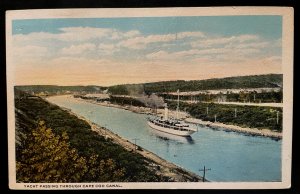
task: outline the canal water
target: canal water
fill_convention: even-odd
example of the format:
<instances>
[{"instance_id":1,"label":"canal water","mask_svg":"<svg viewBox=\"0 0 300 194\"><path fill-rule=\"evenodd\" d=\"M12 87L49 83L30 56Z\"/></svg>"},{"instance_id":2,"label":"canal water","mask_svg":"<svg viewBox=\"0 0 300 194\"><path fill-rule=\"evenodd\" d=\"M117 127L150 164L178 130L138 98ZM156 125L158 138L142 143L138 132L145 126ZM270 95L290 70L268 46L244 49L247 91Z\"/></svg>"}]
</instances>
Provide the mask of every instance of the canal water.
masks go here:
<instances>
[{"instance_id":1,"label":"canal water","mask_svg":"<svg viewBox=\"0 0 300 194\"><path fill-rule=\"evenodd\" d=\"M221 129L214 129L193 125L194 128L198 128L198 132L194 133L190 138L176 136L157 131L149 127L146 122L147 115L134 113L126 110L109 107L105 107L81 101L65 96L57 96L48 98L49 101L63 107L71 109L75 113L80 115L99 125L107 128L117 134L125 138L134 143L136 138L136 144L179 166L202 176L203 172L198 170L203 169L204 166L210 170L206 172L206 178L211 181L224 182L246 182L269 181L281 181L281 140L276 141L269 138L249 136L234 132L227 132Z\"/></svg>"}]
</instances>

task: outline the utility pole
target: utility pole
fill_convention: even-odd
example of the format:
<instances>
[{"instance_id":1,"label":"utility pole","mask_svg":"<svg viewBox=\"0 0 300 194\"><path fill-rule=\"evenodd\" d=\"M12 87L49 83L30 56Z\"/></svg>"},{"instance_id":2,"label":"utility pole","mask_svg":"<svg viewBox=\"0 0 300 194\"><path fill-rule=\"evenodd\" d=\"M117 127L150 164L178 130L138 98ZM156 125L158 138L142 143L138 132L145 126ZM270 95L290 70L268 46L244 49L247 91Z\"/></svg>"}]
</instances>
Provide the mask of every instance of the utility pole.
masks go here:
<instances>
[{"instance_id":1,"label":"utility pole","mask_svg":"<svg viewBox=\"0 0 300 194\"><path fill-rule=\"evenodd\" d=\"M179 117L178 115L179 111L179 88L177 91L178 97L177 98L177 102L176 115L176 119L180 118Z\"/></svg>"},{"instance_id":2,"label":"utility pole","mask_svg":"<svg viewBox=\"0 0 300 194\"><path fill-rule=\"evenodd\" d=\"M132 139L135 141L135 145L134 143L135 148L134 149L136 153L136 146L137 148L136 141L140 139L137 138Z\"/></svg>"},{"instance_id":3,"label":"utility pole","mask_svg":"<svg viewBox=\"0 0 300 194\"><path fill-rule=\"evenodd\" d=\"M106 139L107 138L106 133L107 127L106 123L103 130L104 132L104 138Z\"/></svg>"},{"instance_id":4,"label":"utility pole","mask_svg":"<svg viewBox=\"0 0 300 194\"><path fill-rule=\"evenodd\" d=\"M216 121L216 117L218 116L214 115L215 119L215 123Z\"/></svg>"},{"instance_id":5,"label":"utility pole","mask_svg":"<svg viewBox=\"0 0 300 194\"><path fill-rule=\"evenodd\" d=\"M237 108L235 108L235 119L237 116Z\"/></svg>"},{"instance_id":6,"label":"utility pole","mask_svg":"<svg viewBox=\"0 0 300 194\"><path fill-rule=\"evenodd\" d=\"M205 177L206 171L212 170L210 168L206 169L205 166L205 164L203 169L199 169L199 171L203 171L203 182L205 182Z\"/></svg>"}]
</instances>

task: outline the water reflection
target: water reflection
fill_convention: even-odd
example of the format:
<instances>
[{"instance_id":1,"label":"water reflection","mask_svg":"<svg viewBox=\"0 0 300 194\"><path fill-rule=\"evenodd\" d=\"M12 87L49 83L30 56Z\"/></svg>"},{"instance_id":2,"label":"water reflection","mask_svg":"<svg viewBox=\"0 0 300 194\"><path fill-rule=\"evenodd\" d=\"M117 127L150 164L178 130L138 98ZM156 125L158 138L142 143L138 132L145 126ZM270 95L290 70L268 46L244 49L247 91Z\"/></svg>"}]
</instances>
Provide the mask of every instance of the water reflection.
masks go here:
<instances>
[{"instance_id":1,"label":"water reflection","mask_svg":"<svg viewBox=\"0 0 300 194\"><path fill-rule=\"evenodd\" d=\"M166 141L175 141L177 143L193 144L195 143L192 137L191 136L185 137L175 135L166 133L150 128L149 131L152 136L156 136L159 139Z\"/></svg>"}]
</instances>

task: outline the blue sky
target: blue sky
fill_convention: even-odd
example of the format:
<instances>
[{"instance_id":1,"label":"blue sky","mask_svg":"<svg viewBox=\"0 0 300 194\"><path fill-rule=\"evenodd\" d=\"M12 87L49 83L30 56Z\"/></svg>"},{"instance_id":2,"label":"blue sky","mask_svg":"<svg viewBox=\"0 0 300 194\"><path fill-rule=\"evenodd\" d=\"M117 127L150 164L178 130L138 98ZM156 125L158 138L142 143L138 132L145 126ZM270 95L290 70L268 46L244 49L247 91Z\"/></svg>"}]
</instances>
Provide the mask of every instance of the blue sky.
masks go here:
<instances>
[{"instance_id":1,"label":"blue sky","mask_svg":"<svg viewBox=\"0 0 300 194\"><path fill-rule=\"evenodd\" d=\"M115 28L124 31L128 31L134 29L138 30L144 34L158 34L173 33L187 31L203 31L214 34L220 32L224 35L256 34L259 34L264 37L272 39L279 39L282 35L282 31L281 27L282 23L282 16L201 16L196 16L194 17L164 17L132 18L82 18L54 19L40 19L18 20L13 20L13 34L27 34L33 32L42 32L57 33L62 32L58 29L65 27L84 27L107 28Z\"/></svg>"},{"instance_id":2,"label":"blue sky","mask_svg":"<svg viewBox=\"0 0 300 194\"><path fill-rule=\"evenodd\" d=\"M273 73L281 73L281 50L282 16L200 16L196 17L160 17L126 18L87 18L14 20L12 24L13 46L17 52L15 61L19 74L17 84L52 84L69 85L80 84L85 85L90 84L107 85L181 79L188 80L243 75Z\"/></svg>"}]
</instances>

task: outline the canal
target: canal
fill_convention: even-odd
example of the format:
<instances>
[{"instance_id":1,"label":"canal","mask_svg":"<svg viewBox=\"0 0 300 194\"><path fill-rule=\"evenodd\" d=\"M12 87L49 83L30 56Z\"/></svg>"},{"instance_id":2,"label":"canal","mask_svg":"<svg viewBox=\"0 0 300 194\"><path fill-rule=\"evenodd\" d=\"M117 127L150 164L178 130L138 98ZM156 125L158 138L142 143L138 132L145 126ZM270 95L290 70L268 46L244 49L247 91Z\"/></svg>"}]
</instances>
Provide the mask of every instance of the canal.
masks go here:
<instances>
[{"instance_id":1,"label":"canal","mask_svg":"<svg viewBox=\"0 0 300 194\"><path fill-rule=\"evenodd\" d=\"M79 101L71 97L65 96L56 96L46 99L49 101L62 107L67 108L93 122L107 128L117 134L142 147L173 163L197 174L201 176L203 172L199 170L205 167L212 169L206 172L206 178L211 181L224 182L234 182L281 181L281 140L277 141L269 138L252 136L248 136L234 132L227 132L221 129L214 129L193 125L194 128L198 128L198 132L194 133L190 138L176 136L157 131L149 127L146 122L147 115L134 113L126 110L115 108L102 106L82 101Z\"/></svg>"}]
</instances>

